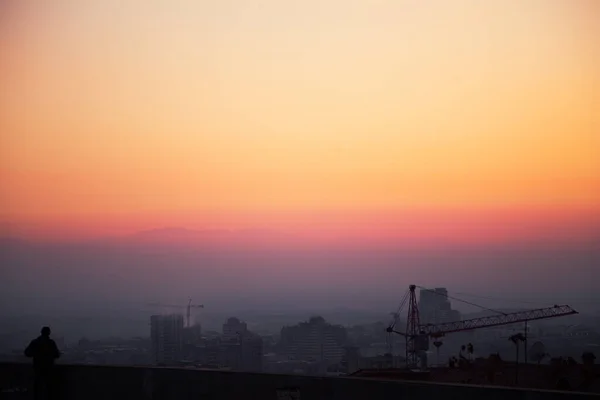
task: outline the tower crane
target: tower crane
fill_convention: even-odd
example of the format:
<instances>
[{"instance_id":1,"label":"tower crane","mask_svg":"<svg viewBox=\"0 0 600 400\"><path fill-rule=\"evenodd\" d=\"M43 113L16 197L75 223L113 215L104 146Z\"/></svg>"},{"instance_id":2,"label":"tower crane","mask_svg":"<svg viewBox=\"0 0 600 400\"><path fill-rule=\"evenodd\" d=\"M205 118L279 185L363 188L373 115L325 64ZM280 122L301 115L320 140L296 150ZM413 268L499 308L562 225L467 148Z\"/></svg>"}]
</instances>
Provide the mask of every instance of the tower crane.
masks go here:
<instances>
[{"instance_id":1,"label":"tower crane","mask_svg":"<svg viewBox=\"0 0 600 400\"><path fill-rule=\"evenodd\" d=\"M388 326L386 332L398 334L406 338L406 360L409 367L417 366L419 352L428 349L430 338L438 339L450 333L458 332L525 322L578 314L574 309L567 305L556 305L549 307L511 313L504 313L490 309L486 309L495 312L501 315L490 316L437 324L421 324L420 320L415 291L417 285L410 285L408 292L403 298L408 298L408 310L407 325L405 333L395 329L395 321ZM407 301L404 300L401 306Z\"/></svg>"},{"instance_id":2,"label":"tower crane","mask_svg":"<svg viewBox=\"0 0 600 400\"><path fill-rule=\"evenodd\" d=\"M186 327L190 328L191 324L190 322L191 314L191 309L194 308L204 308L204 305L196 304L192 304L192 299L190 298L187 305L177 305L153 303L149 304L150 306L159 307L180 308L186 308Z\"/></svg>"}]
</instances>

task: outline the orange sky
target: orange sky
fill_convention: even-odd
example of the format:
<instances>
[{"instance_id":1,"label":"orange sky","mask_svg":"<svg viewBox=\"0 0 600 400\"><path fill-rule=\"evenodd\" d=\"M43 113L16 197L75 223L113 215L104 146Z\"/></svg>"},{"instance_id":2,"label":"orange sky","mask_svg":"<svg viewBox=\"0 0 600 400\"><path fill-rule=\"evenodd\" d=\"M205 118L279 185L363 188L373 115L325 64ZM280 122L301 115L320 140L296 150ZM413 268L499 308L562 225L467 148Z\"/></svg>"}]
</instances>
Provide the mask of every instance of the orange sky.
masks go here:
<instances>
[{"instance_id":1,"label":"orange sky","mask_svg":"<svg viewBox=\"0 0 600 400\"><path fill-rule=\"evenodd\" d=\"M124 232L166 225L205 227L269 226L301 229L377 230L384 223L408 221L435 236L442 220L445 228L470 223L509 225L524 220L533 225L551 218L556 230L566 221L587 231L600 211L600 5L594 0L509 0L495 1L349 0L127 1L3 1L0 20L0 222L32 234Z\"/></svg>"}]
</instances>

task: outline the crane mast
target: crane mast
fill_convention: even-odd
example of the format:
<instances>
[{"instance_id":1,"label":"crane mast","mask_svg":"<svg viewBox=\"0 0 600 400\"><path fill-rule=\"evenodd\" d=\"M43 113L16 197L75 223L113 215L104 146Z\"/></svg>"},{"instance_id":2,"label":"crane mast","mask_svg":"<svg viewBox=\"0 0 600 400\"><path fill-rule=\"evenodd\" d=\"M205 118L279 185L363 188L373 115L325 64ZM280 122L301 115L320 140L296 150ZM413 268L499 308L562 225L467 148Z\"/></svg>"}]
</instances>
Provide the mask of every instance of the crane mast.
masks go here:
<instances>
[{"instance_id":1,"label":"crane mast","mask_svg":"<svg viewBox=\"0 0 600 400\"><path fill-rule=\"evenodd\" d=\"M406 346L406 360L409 365L416 365L418 356L418 344L417 342L420 331L420 319L417 301L415 293L416 286L411 284L409 288L410 292L406 334L407 341Z\"/></svg>"},{"instance_id":2,"label":"crane mast","mask_svg":"<svg viewBox=\"0 0 600 400\"><path fill-rule=\"evenodd\" d=\"M191 326L191 308L204 308L204 305L196 305L192 304L192 299L190 298L186 308L186 317L187 327L190 328Z\"/></svg>"}]
</instances>

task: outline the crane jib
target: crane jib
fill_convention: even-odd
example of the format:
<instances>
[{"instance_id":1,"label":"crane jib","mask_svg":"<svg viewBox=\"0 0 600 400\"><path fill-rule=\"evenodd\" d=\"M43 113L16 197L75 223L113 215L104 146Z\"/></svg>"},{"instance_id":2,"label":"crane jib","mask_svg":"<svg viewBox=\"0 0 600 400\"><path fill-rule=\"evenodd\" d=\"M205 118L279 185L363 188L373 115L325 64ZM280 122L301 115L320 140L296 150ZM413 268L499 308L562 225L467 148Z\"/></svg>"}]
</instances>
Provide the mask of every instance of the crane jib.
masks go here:
<instances>
[{"instance_id":1,"label":"crane jib","mask_svg":"<svg viewBox=\"0 0 600 400\"><path fill-rule=\"evenodd\" d=\"M448 333L491 327L506 325L517 323L544 319L579 314L574 309L567 305L558 306L539 309L523 311L493 316L483 317L453 322L437 324L430 324L420 325L419 330L425 334L435 337L444 335Z\"/></svg>"}]
</instances>

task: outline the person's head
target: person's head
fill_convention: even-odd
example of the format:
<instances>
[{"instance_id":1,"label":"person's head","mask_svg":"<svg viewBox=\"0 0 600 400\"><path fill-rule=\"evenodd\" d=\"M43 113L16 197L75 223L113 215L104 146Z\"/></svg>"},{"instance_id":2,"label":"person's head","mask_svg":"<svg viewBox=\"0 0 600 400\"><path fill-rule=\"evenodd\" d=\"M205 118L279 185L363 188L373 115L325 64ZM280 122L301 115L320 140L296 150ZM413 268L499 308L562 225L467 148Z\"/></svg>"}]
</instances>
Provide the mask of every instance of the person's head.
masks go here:
<instances>
[{"instance_id":1,"label":"person's head","mask_svg":"<svg viewBox=\"0 0 600 400\"><path fill-rule=\"evenodd\" d=\"M51 329L48 327L46 326L41 329L41 335L45 337L49 337L51 333Z\"/></svg>"}]
</instances>

